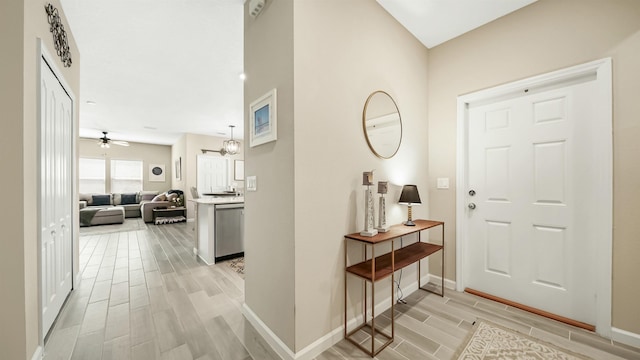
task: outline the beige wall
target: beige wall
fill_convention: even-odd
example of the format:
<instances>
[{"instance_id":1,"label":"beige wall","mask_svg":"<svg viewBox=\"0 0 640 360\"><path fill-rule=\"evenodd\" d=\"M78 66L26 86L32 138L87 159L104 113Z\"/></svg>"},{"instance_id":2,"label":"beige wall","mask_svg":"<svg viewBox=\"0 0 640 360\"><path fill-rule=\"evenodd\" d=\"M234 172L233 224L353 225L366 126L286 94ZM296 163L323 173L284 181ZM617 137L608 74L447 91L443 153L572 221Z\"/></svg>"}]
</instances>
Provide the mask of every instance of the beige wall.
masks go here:
<instances>
[{"instance_id":1,"label":"beige wall","mask_svg":"<svg viewBox=\"0 0 640 360\"><path fill-rule=\"evenodd\" d=\"M185 201L192 198L191 197L187 183L187 178L185 170L186 164L187 155L186 148L186 141L187 137L186 134L177 139L179 140L171 146L171 157L172 171L173 175L171 179L171 187L174 189L182 189L185 193ZM181 170L180 179L176 179L175 168L175 161L181 159ZM189 211L187 211L187 217L189 217Z\"/></svg>"},{"instance_id":2,"label":"beige wall","mask_svg":"<svg viewBox=\"0 0 640 360\"><path fill-rule=\"evenodd\" d=\"M423 190L426 203L427 175L427 76L427 50L373 1L299 1L273 0L257 19L245 18L245 69L248 78L245 89L245 106L274 86L278 91L278 141L246 150L246 176L257 175L258 191L246 193L246 303L294 353L343 325L344 295L343 235L359 230L363 225L363 189L361 185L361 172L375 168L375 180L391 180L389 221L398 224L406 215L406 209L396 204L401 184L415 183ZM387 90L397 101L404 123L403 143L397 156L391 160L380 160L369 151L362 132L362 112L364 103L371 91ZM416 207L416 218L426 218L428 206ZM349 301L360 302L360 285L352 281L356 296ZM388 296L390 288L381 286L380 295Z\"/></svg>"},{"instance_id":3,"label":"beige wall","mask_svg":"<svg viewBox=\"0 0 640 360\"><path fill-rule=\"evenodd\" d=\"M246 260L245 303L291 350L295 347L294 309L294 224L294 153L293 24L293 0L274 0L268 2L259 17L251 19L245 4L244 69L247 75L244 92L245 109L249 108L250 103L273 88L277 88L278 126L278 140L251 148L245 143L245 176L257 176L257 191L245 193L245 256ZM245 139L249 139L248 110L245 114Z\"/></svg>"},{"instance_id":4,"label":"beige wall","mask_svg":"<svg viewBox=\"0 0 640 360\"><path fill-rule=\"evenodd\" d=\"M38 123L37 115L38 103L36 95L38 89L37 70L39 65L37 39L41 38L49 53L54 55L53 59L75 98L75 113L78 113L80 54L70 30L66 27L74 64L69 68L64 68L56 54L44 7L49 2L61 10L60 1L4 1L0 4L0 36L2 40L0 98L2 105L3 132L1 149L5 155L0 162L4 169L11 169L11 175L3 179L3 188L9 189L7 202L12 204L11 208L1 210L4 227L2 240L0 244L0 260L2 276L2 304L0 312L0 322L12 326L2 326L0 332L0 347L3 357L14 359L31 359L39 343L38 271L37 267L38 249L37 197L38 151L37 135ZM74 251L74 269L78 269L77 262L77 245ZM77 134L77 115L74 120L74 128ZM67 25L66 19L61 11L62 21ZM73 233L78 234L77 223Z\"/></svg>"},{"instance_id":5,"label":"beige wall","mask_svg":"<svg viewBox=\"0 0 640 360\"><path fill-rule=\"evenodd\" d=\"M640 91L640 2L633 0L563 0L542 0L485 26L432 49L429 53L429 173L430 177L429 196L432 217L444 220L451 231L447 235L447 278L455 280L455 185L449 190L435 190L436 177L448 177L455 181L456 171L456 96L501 84L562 68L606 57L613 58L614 155L613 326L638 334L640 330L640 314L637 310L637 300L640 296L640 286L636 278L640 270L640 244L637 240L640 229L638 202L640 198L640 170L638 166L640 127L638 120L640 105L637 98Z\"/></svg>"},{"instance_id":6,"label":"beige wall","mask_svg":"<svg viewBox=\"0 0 640 360\"><path fill-rule=\"evenodd\" d=\"M4 356L14 359L26 359L26 326L25 313L27 304L25 304L25 233L23 196L25 196L23 155L24 89L23 77L24 69L23 52L24 42L21 36L24 23L24 3L17 1L2 1L0 5L0 43L3 49L0 53L0 104L3 127L0 150L5 155L0 157L1 169L12 169L13 176L3 176L2 185L6 190L5 201L13 206L0 207L0 214L3 226L3 234L0 243L0 286L2 290L0 312L0 323L13 326L0 326L0 346Z\"/></svg>"},{"instance_id":7,"label":"beige wall","mask_svg":"<svg viewBox=\"0 0 640 360\"><path fill-rule=\"evenodd\" d=\"M414 218L427 218L428 183L427 108L427 50L405 29L374 1L366 0L295 1L294 14L295 106L295 304L296 353L344 323L344 234L360 231L364 225L364 204L362 172L375 168L374 181L390 180L390 190L387 196L388 223L397 224L406 218L406 207L397 204L402 185L410 183L418 186L425 206L414 206ZM384 90L394 98L400 111L403 128L402 144L397 154L390 160L379 159L369 149L362 131L362 112L367 97L375 90ZM361 281L350 277L349 304L361 302ZM376 284L378 302L389 296L389 279ZM402 285L415 281L415 269L407 268ZM360 246L349 247L350 259L361 256ZM352 310L360 310L362 306L348 306Z\"/></svg>"},{"instance_id":8,"label":"beige wall","mask_svg":"<svg viewBox=\"0 0 640 360\"><path fill-rule=\"evenodd\" d=\"M143 161L143 190L163 192L172 188L172 180L174 176L173 164L171 160L171 146L139 143L131 142L129 147L113 145L108 149L104 149L97 145L97 139L80 138L79 141L79 157L96 158L103 158L107 160L106 165L106 179L110 178L110 160L139 160ZM149 164L156 164L165 165L165 182L153 182L149 181ZM106 180L106 192L111 193L110 182Z\"/></svg>"}]
</instances>

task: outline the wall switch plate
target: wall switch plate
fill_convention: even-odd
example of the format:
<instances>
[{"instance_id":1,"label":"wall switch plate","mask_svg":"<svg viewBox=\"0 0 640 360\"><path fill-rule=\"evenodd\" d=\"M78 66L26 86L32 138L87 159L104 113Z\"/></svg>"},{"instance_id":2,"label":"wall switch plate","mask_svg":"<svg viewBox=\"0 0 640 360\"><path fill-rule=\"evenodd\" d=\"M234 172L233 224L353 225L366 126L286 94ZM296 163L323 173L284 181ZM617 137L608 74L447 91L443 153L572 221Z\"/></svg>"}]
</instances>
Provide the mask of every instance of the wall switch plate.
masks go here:
<instances>
[{"instance_id":1,"label":"wall switch plate","mask_svg":"<svg viewBox=\"0 0 640 360\"><path fill-rule=\"evenodd\" d=\"M247 176L246 181L246 191L257 191L257 177L255 176Z\"/></svg>"},{"instance_id":2,"label":"wall switch plate","mask_svg":"<svg viewBox=\"0 0 640 360\"><path fill-rule=\"evenodd\" d=\"M449 189L449 178L437 178L437 188L440 189Z\"/></svg>"}]
</instances>

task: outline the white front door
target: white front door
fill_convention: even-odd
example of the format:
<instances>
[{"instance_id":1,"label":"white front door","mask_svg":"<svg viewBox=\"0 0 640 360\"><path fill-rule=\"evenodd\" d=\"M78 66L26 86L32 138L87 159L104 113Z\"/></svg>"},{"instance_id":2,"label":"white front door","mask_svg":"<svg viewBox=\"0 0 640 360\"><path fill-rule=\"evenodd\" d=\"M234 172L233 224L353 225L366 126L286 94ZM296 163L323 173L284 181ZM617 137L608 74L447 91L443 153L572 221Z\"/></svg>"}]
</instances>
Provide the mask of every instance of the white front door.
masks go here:
<instances>
[{"instance_id":1,"label":"white front door","mask_svg":"<svg viewBox=\"0 0 640 360\"><path fill-rule=\"evenodd\" d=\"M40 168L40 195L41 259L41 280L43 336L48 332L72 287L72 223L73 179L72 175L73 153L72 147L73 141L72 101L45 61L41 58L41 71Z\"/></svg>"},{"instance_id":2,"label":"white front door","mask_svg":"<svg viewBox=\"0 0 640 360\"><path fill-rule=\"evenodd\" d=\"M467 209L467 264L465 286L477 290L588 324L596 324L596 245L599 233L594 229L599 220L596 209L599 205L599 174L592 161L598 157L594 145L600 136L612 136L598 133L598 123L602 121L600 110L607 100L602 98L593 76L582 76L566 82L511 95L509 99L502 98L468 105L468 152L467 203L476 205Z\"/></svg>"}]
</instances>

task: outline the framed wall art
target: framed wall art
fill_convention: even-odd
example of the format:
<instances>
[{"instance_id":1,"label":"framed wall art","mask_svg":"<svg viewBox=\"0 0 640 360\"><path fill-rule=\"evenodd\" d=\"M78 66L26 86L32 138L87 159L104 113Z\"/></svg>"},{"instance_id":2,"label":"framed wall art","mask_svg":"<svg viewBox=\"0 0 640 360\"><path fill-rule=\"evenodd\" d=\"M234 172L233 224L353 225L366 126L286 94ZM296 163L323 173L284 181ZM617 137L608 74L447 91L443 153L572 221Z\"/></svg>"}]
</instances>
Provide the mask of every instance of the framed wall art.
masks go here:
<instances>
[{"instance_id":1,"label":"framed wall art","mask_svg":"<svg viewBox=\"0 0 640 360\"><path fill-rule=\"evenodd\" d=\"M149 181L152 182L164 182L165 180L165 165L163 164L150 164L149 167Z\"/></svg>"},{"instance_id":2,"label":"framed wall art","mask_svg":"<svg viewBox=\"0 0 640 360\"><path fill-rule=\"evenodd\" d=\"M253 147L273 141L277 140L277 90L274 88L250 104L250 124L250 147Z\"/></svg>"}]
</instances>

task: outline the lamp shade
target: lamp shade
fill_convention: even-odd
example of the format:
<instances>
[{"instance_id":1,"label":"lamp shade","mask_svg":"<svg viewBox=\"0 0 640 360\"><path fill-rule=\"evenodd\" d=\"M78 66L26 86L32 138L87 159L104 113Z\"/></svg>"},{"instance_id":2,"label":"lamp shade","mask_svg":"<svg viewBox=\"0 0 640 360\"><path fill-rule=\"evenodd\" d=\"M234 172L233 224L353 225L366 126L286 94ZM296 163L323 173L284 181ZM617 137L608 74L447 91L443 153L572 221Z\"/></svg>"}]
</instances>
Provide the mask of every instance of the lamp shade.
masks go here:
<instances>
[{"instance_id":1,"label":"lamp shade","mask_svg":"<svg viewBox=\"0 0 640 360\"><path fill-rule=\"evenodd\" d=\"M419 195L418 190L416 185L404 185L400 196L399 203L404 204L421 204L421 200Z\"/></svg>"}]
</instances>

